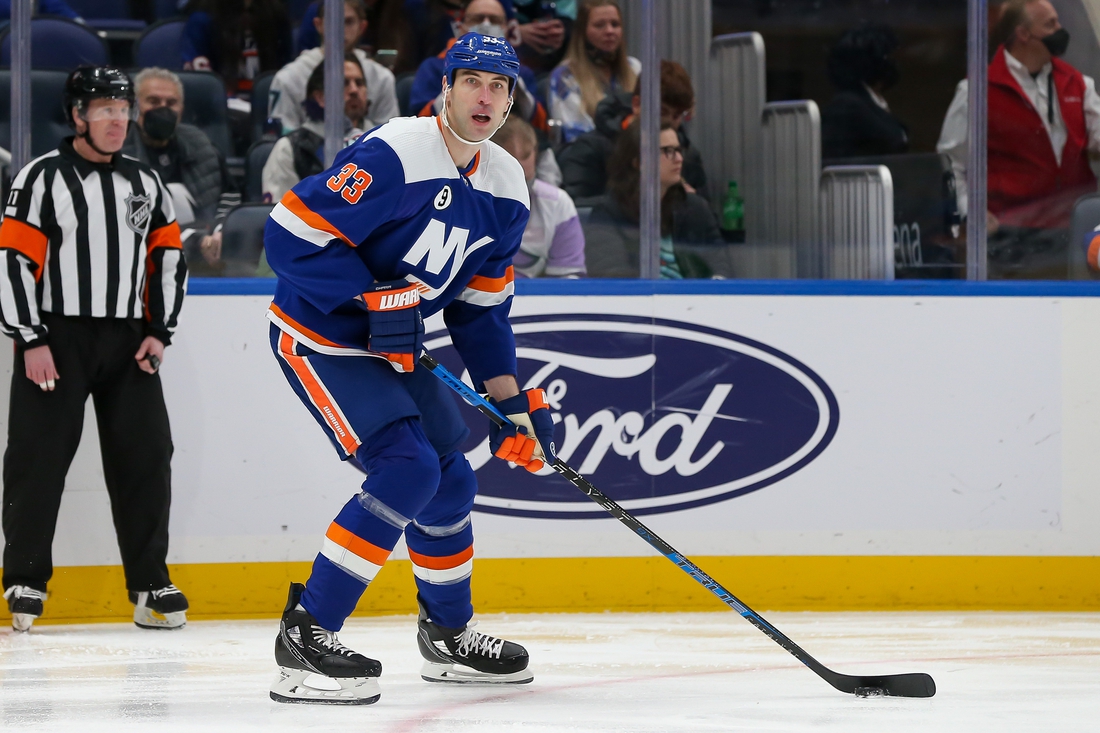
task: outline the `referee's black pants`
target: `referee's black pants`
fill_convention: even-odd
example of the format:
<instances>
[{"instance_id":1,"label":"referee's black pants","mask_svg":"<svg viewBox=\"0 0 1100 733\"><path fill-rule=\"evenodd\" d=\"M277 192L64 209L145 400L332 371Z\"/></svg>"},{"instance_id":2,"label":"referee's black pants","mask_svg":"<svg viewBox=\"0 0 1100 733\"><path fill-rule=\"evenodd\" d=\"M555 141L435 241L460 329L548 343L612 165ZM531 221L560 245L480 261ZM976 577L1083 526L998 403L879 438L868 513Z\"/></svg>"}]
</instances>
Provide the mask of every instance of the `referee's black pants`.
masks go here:
<instances>
[{"instance_id":1,"label":"referee's black pants","mask_svg":"<svg viewBox=\"0 0 1100 733\"><path fill-rule=\"evenodd\" d=\"M50 333L50 347L59 376L54 392L46 392L27 378L22 352L16 354L10 397L8 446L4 456L2 524L6 542L3 559L3 587L19 584L44 591L53 571L51 549L66 475L79 444L87 398L92 395L97 420L104 474L128 590L140 592L162 588L170 584L166 563L170 498L170 461L173 450L169 422L159 376L142 372L134 357L144 337L141 320L42 315Z\"/></svg>"}]
</instances>

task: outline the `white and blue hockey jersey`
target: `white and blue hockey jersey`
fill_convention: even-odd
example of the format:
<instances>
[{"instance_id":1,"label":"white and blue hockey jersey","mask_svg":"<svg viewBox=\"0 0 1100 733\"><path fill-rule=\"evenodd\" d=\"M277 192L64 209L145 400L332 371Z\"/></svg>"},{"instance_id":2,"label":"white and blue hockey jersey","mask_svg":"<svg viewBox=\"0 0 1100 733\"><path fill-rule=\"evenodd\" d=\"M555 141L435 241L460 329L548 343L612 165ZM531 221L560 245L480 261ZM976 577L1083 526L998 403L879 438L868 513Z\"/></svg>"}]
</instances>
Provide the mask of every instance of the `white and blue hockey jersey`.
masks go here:
<instances>
[{"instance_id":1,"label":"white and blue hockey jersey","mask_svg":"<svg viewBox=\"0 0 1100 733\"><path fill-rule=\"evenodd\" d=\"M514 158L494 143L484 142L467 170L458 170L449 154L438 118L399 118L377 128L339 154L331 170L299 182L274 209L266 225L264 243L268 261L279 279L268 317L279 328L315 351L331 354L364 354L369 341L369 318L356 299L372 282L404 279L419 285L423 316L442 311L454 344L476 382L516 371L514 340L508 319L513 290L512 258L518 249L529 215L529 196L522 168Z\"/></svg>"}]
</instances>

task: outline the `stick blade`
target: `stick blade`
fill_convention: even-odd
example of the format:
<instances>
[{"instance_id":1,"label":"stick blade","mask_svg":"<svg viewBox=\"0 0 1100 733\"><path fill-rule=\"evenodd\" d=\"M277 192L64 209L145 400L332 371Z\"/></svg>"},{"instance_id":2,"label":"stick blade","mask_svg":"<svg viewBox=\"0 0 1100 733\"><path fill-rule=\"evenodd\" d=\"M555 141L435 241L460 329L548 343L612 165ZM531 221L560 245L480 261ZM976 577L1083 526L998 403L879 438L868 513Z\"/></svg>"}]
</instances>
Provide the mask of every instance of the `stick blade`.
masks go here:
<instances>
[{"instance_id":1,"label":"stick blade","mask_svg":"<svg viewBox=\"0 0 1100 733\"><path fill-rule=\"evenodd\" d=\"M862 697L881 696L916 698L927 698L935 695L936 686L932 677L924 673L905 674L878 676L860 676L836 675L835 679L826 678L837 690Z\"/></svg>"}]
</instances>

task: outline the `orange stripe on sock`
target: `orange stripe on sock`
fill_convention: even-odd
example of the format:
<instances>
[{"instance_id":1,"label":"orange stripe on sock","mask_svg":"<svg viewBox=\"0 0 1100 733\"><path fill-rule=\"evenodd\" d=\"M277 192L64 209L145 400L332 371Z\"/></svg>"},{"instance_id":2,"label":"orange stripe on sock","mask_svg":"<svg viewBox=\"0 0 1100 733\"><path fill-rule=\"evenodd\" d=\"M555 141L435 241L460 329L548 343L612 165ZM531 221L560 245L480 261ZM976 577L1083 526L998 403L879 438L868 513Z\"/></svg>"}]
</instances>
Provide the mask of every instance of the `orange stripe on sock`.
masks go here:
<instances>
[{"instance_id":1,"label":"orange stripe on sock","mask_svg":"<svg viewBox=\"0 0 1100 733\"><path fill-rule=\"evenodd\" d=\"M361 558L378 566L383 566L389 557L390 551L379 547L355 535L335 522L330 524L325 536L338 545L345 548Z\"/></svg>"},{"instance_id":2,"label":"orange stripe on sock","mask_svg":"<svg viewBox=\"0 0 1100 733\"><path fill-rule=\"evenodd\" d=\"M423 555L415 552L409 549L409 555L412 563L423 568L435 570L448 570L459 566L468 561L472 558L474 553L472 545L458 554L442 557L436 557Z\"/></svg>"},{"instance_id":3,"label":"orange stripe on sock","mask_svg":"<svg viewBox=\"0 0 1100 733\"><path fill-rule=\"evenodd\" d=\"M359 444L352 431L340 418L341 412L327 394L308 366L305 358L294 354L294 340L284 332L280 336L279 348L282 356L299 379L314 405L319 411L347 454L352 456L357 451Z\"/></svg>"}]
</instances>

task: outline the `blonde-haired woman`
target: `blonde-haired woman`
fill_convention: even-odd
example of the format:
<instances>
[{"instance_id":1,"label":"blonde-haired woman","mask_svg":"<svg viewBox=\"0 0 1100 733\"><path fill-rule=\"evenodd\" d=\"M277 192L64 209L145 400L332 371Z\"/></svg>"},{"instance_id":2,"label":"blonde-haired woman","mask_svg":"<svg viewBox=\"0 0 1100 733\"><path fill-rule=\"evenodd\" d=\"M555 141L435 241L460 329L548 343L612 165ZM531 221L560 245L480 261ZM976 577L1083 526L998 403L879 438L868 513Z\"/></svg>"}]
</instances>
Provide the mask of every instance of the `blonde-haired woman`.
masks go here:
<instances>
[{"instance_id":1,"label":"blonde-haired woman","mask_svg":"<svg viewBox=\"0 0 1100 733\"><path fill-rule=\"evenodd\" d=\"M621 9L618 0L584 0L579 6L572 36L566 56L550 76L550 116L561 122L564 142L569 142L595 127L593 117L597 105L607 94L622 91L633 92L641 66L640 62L626 53Z\"/></svg>"}]
</instances>

